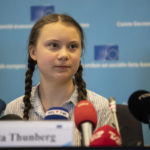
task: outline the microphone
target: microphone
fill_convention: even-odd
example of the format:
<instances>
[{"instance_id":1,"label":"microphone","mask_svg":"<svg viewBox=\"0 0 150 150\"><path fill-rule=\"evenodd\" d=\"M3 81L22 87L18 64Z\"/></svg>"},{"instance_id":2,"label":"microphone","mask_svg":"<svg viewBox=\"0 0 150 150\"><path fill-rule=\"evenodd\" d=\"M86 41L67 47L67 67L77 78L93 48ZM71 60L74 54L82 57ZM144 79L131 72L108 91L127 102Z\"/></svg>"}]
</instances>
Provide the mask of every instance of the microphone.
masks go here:
<instances>
[{"instance_id":1,"label":"microphone","mask_svg":"<svg viewBox=\"0 0 150 150\"><path fill-rule=\"evenodd\" d=\"M139 90L137 91L132 94L131 95L129 98L128 103L128 107L130 111L136 119L144 123L148 123L149 125L149 129L150 127L150 92L143 90Z\"/></svg>"},{"instance_id":2,"label":"microphone","mask_svg":"<svg viewBox=\"0 0 150 150\"><path fill-rule=\"evenodd\" d=\"M109 125L104 125L104 126L97 129L94 133L91 139L90 143L90 147L103 146L113 146L118 147L116 146L121 146L122 144L121 136L120 135L115 128Z\"/></svg>"},{"instance_id":3,"label":"microphone","mask_svg":"<svg viewBox=\"0 0 150 150\"><path fill-rule=\"evenodd\" d=\"M93 130L96 128L97 122L97 115L96 111L94 107L90 102L86 100L83 100L79 102L76 106L74 112L74 118L76 126L79 130L81 132L82 138L82 145L85 146L89 146L89 144L92 134Z\"/></svg>"},{"instance_id":4,"label":"microphone","mask_svg":"<svg viewBox=\"0 0 150 150\"><path fill-rule=\"evenodd\" d=\"M119 134L120 134L120 131L117 117L116 112L116 102L114 98L112 97L110 97L109 100L109 104L111 111L112 112L115 123L115 126Z\"/></svg>"},{"instance_id":5,"label":"microphone","mask_svg":"<svg viewBox=\"0 0 150 150\"><path fill-rule=\"evenodd\" d=\"M0 121L13 120L23 120L21 117L15 114L8 114L0 118Z\"/></svg>"},{"instance_id":6,"label":"microphone","mask_svg":"<svg viewBox=\"0 0 150 150\"><path fill-rule=\"evenodd\" d=\"M69 114L68 110L62 107L53 107L49 109L48 110L46 113L44 120L68 120L69 118Z\"/></svg>"},{"instance_id":7,"label":"microphone","mask_svg":"<svg viewBox=\"0 0 150 150\"><path fill-rule=\"evenodd\" d=\"M4 111L6 107L6 103L1 99L0 100L0 114Z\"/></svg>"}]
</instances>

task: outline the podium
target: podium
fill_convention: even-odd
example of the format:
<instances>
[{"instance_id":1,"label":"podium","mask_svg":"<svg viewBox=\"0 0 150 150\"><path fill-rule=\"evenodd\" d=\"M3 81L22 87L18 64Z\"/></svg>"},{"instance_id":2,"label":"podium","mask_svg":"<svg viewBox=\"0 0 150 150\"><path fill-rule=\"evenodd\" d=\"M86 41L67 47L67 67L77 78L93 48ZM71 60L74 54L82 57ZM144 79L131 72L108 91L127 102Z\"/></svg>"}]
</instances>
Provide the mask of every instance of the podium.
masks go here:
<instances>
[{"instance_id":1,"label":"podium","mask_svg":"<svg viewBox=\"0 0 150 150\"><path fill-rule=\"evenodd\" d=\"M73 143L74 132L73 134L74 129L74 125L72 121L57 121L46 120L42 121L1 121L0 124L0 148L6 148L4 147L11 148L16 147L14 148L21 147L19 148L34 147L59 147L63 146L63 147L67 146L71 146L75 145Z\"/></svg>"}]
</instances>

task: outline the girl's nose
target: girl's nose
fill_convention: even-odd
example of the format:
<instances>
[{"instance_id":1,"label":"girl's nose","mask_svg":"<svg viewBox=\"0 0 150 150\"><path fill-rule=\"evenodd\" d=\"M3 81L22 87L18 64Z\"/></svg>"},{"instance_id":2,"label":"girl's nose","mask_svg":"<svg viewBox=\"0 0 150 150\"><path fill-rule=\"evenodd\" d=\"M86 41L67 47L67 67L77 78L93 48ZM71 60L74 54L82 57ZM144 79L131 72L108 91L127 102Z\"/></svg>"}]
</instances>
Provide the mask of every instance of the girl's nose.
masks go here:
<instances>
[{"instance_id":1,"label":"girl's nose","mask_svg":"<svg viewBox=\"0 0 150 150\"><path fill-rule=\"evenodd\" d=\"M58 58L60 60L65 61L69 59L69 54L67 48L63 48L59 51Z\"/></svg>"}]
</instances>

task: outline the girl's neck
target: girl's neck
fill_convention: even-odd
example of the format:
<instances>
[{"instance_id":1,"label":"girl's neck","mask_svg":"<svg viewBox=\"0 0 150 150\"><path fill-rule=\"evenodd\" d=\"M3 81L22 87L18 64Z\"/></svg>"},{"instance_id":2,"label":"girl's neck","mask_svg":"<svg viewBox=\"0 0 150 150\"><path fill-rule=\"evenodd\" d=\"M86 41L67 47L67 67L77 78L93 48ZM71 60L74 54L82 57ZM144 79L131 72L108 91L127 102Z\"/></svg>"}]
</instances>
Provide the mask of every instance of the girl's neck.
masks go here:
<instances>
[{"instance_id":1,"label":"girl's neck","mask_svg":"<svg viewBox=\"0 0 150 150\"><path fill-rule=\"evenodd\" d=\"M74 90L74 85L72 80L71 80L67 82L66 81L63 85L62 83L60 84L56 83L58 84L52 82L48 83L50 82L40 82L39 91L39 95L41 102L43 106L44 111L46 111L50 108L53 107L57 107L55 106L59 107L60 106L66 101L70 98Z\"/></svg>"}]
</instances>

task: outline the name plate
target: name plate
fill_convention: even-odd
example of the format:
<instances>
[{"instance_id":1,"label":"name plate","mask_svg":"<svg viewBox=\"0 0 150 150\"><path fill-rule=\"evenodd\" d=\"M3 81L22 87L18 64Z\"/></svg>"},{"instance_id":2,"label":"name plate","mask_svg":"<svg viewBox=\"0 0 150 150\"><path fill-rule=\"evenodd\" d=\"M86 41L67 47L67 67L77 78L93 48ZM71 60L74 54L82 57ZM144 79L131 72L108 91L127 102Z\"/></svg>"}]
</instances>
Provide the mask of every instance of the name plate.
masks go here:
<instances>
[{"instance_id":1,"label":"name plate","mask_svg":"<svg viewBox=\"0 0 150 150\"><path fill-rule=\"evenodd\" d=\"M37 147L42 146L40 147L60 146L72 146L73 144L73 136L74 138L73 132L74 126L72 121L55 121L45 120L43 121L0 121L0 147Z\"/></svg>"}]
</instances>

